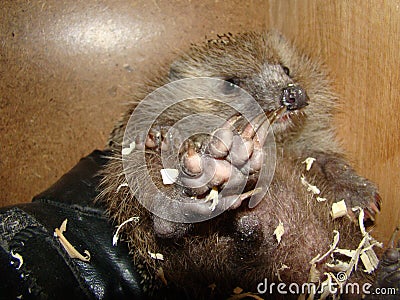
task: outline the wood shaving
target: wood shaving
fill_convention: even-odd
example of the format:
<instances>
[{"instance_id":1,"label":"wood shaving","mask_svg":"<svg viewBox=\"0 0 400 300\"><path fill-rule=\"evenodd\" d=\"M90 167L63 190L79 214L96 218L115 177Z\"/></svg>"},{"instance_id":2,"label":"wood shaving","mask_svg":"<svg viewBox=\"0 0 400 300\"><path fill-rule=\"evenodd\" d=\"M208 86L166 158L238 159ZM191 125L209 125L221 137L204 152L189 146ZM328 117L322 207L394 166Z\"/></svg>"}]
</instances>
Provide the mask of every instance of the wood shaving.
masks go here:
<instances>
[{"instance_id":1,"label":"wood shaving","mask_svg":"<svg viewBox=\"0 0 400 300\"><path fill-rule=\"evenodd\" d=\"M334 253L338 244L340 235L338 231L334 230L334 239L329 250L325 254L321 256L319 254L310 261L311 266L309 274L309 283L316 283L320 282L320 276L321 272L317 269L316 265L323 260ZM321 294L318 299L325 299L331 295L330 286L331 288L332 280L333 279L339 284L344 284L337 279L333 273L329 272L323 274L327 276L327 279L320 285L323 289ZM332 264L326 263L323 265L326 267L330 267L334 268L338 266L344 266L337 261L336 264ZM315 289L308 295L307 300L314 300L315 296ZM304 299L307 297L303 293L300 298ZM333 299L337 299L336 295L332 295Z\"/></svg>"},{"instance_id":2,"label":"wood shaving","mask_svg":"<svg viewBox=\"0 0 400 300\"><path fill-rule=\"evenodd\" d=\"M319 194L320 194L320 189L315 186L309 183L306 179L304 175L302 175L301 178L301 182L307 189L307 191L309 191L316 195Z\"/></svg>"},{"instance_id":3,"label":"wood shaving","mask_svg":"<svg viewBox=\"0 0 400 300\"><path fill-rule=\"evenodd\" d=\"M119 192L122 187L128 187L129 186L128 183L125 182L125 183L120 184L117 189L116 192L117 194Z\"/></svg>"},{"instance_id":4,"label":"wood shaving","mask_svg":"<svg viewBox=\"0 0 400 300\"><path fill-rule=\"evenodd\" d=\"M315 160L316 162L316 158L310 157L307 158L301 163L306 164L306 171L309 171L311 168L314 162Z\"/></svg>"},{"instance_id":5,"label":"wood shaving","mask_svg":"<svg viewBox=\"0 0 400 300\"><path fill-rule=\"evenodd\" d=\"M280 244L281 238L285 232L285 230L282 222L279 219L279 223L275 230L273 234L275 235L279 245L279 242Z\"/></svg>"},{"instance_id":6,"label":"wood shaving","mask_svg":"<svg viewBox=\"0 0 400 300\"><path fill-rule=\"evenodd\" d=\"M66 230L67 223L68 219L65 219L62 223L60 227L60 229L56 227L54 234L59 240L61 244L71 258L76 258L81 260L82 261L89 262L91 257L89 252L88 250L84 250L84 252L85 256L78 252L72 245L65 237L63 234Z\"/></svg>"},{"instance_id":7,"label":"wood shaving","mask_svg":"<svg viewBox=\"0 0 400 300\"><path fill-rule=\"evenodd\" d=\"M356 249L354 254L350 261L349 265L349 269L346 272L347 277L349 278L353 270L357 270L357 267L361 250L363 247L368 238L369 237L365 236L364 237L359 244L358 248Z\"/></svg>"},{"instance_id":8,"label":"wood shaving","mask_svg":"<svg viewBox=\"0 0 400 300\"><path fill-rule=\"evenodd\" d=\"M330 272L326 272L323 274L327 276L326 280L322 282L319 286L319 288L323 290L321 291L321 295L319 295L318 300L325 299L329 298L333 300L340 299L336 294L333 294L331 289L334 284L336 283L339 287L339 288L343 285L343 281L338 280L334 274ZM313 294L308 297L308 300L313 300L315 296L314 292Z\"/></svg>"},{"instance_id":9,"label":"wood shaving","mask_svg":"<svg viewBox=\"0 0 400 300\"><path fill-rule=\"evenodd\" d=\"M23 257L18 253L14 253L12 249L10 253L11 256L19 261L19 264L17 268L15 269L19 270L22 266L24 262L23 259Z\"/></svg>"},{"instance_id":10,"label":"wood shaving","mask_svg":"<svg viewBox=\"0 0 400 300\"><path fill-rule=\"evenodd\" d=\"M260 193L261 191L262 193L262 188L260 187L258 187L254 189L246 192L240 195L240 199L243 200L244 200L254 195L256 195Z\"/></svg>"},{"instance_id":11,"label":"wood shaving","mask_svg":"<svg viewBox=\"0 0 400 300\"><path fill-rule=\"evenodd\" d=\"M179 171L176 169L161 169L160 171L162 179L164 185L170 185L175 183L176 182L179 175Z\"/></svg>"},{"instance_id":12,"label":"wood shaving","mask_svg":"<svg viewBox=\"0 0 400 300\"><path fill-rule=\"evenodd\" d=\"M337 285L341 286L343 285L343 281L345 281L348 279L346 278L340 278L340 281L338 276L337 278L334 273L330 272L329 273L334 281L335 281ZM341 273L336 274L342 276L343 274Z\"/></svg>"},{"instance_id":13,"label":"wood shaving","mask_svg":"<svg viewBox=\"0 0 400 300\"><path fill-rule=\"evenodd\" d=\"M370 273L376 269L379 261L373 249L374 246L382 247L382 244L378 242L365 230L364 221L364 210L360 207L355 207L351 209L354 211L360 210L358 219L360 230L363 235L363 238L355 252L355 253L350 262L350 267L347 273L349 273L348 276L349 276L353 269L356 270L360 258L365 268L364 272Z\"/></svg>"},{"instance_id":14,"label":"wood shaving","mask_svg":"<svg viewBox=\"0 0 400 300\"><path fill-rule=\"evenodd\" d=\"M364 211L361 207L357 206L352 208L352 211L357 212L355 211L359 210L359 214L358 218L360 230L363 236L367 234L366 229L365 231L364 220Z\"/></svg>"},{"instance_id":15,"label":"wood shaving","mask_svg":"<svg viewBox=\"0 0 400 300\"><path fill-rule=\"evenodd\" d=\"M159 253L153 253L149 251L148 252L148 253L152 259L158 260L162 260L163 261L164 259L163 254Z\"/></svg>"},{"instance_id":16,"label":"wood shaving","mask_svg":"<svg viewBox=\"0 0 400 300\"><path fill-rule=\"evenodd\" d=\"M280 276L280 272L285 270L286 269L290 269L290 267L284 264L281 264L281 267L276 270L276 274L278 278L279 281L282 282L282 280Z\"/></svg>"},{"instance_id":17,"label":"wood shaving","mask_svg":"<svg viewBox=\"0 0 400 300\"><path fill-rule=\"evenodd\" d=\"M377 265L375 266L374 266L369 257L365 252L363 252L360 254L360 258L365 268L364 272L368 273L372 273L375 269Z\"/></svg>"},{"instance_id":18,"label":"wood shaving","mask_svg":"<svg viewBox=\"0 0 400 300\"><path fill-rule=\"evenodd\" d=\"M383 243L381 243L377 241L372 238L370 239L373 241L371 245L371 242L370 245L365 247L364 248L362 251L366 251L373 250L372 248L375 246L382 248L383 248Z\"/></svg>"},{"instance_id":19,"label":"wood shaving","mask_svg":"<svg viewBox=\"0 0 400 300\"><path fill-rule=\"evenodd\" d=\"M332 286L332 278L331 273L324 273L327 277L327 279L321 283L321 287L323 288L322 293L318 299L321 300L326 299L331 293L330 289Z\"/></svg>"},{"instance_id":20,"label":"wood shaving","mask_svg":"<svg viewBox=\"0 0 400 300\"><path fill-rule=\"evenodd\" d=\"M353 257L356 251L355 250L343 249L338 248L334 250L334 253L338 253L346 256L351 258L352 257Z\"/></svg>"},{"instance_id":21,"label":"wood shaving","mask_svg":"<svg viewBox=\"0 0 400 300\"><path fill-rule=\"evenodd\" d=\"M121 152L123 156L124 155L128 155L135 149L136 145L135 146L135 141L134 141L130 143L129 148L123 148Z\"/></svg>"},{"instance_id":22,"label":"wood shaving","mask_svg":"<svg viewBox=\"0 0 400 300\"><path fill-rule=\"evenodd\" d=\"M379 260L375 252L372 248L375 246L381 246L382 248L382 244L376 242L364 248L361 252L360 258L365 268L364 271L365 272L370 274L371 273L376 269L377 269L379 262Z\"/></svg>"},{"instance_id":23,"label":"wood shaving","mask_svg":"<svg viewBox=\"0 0 400 300\"><path fill-rule=\"evenodd\" d=\"M67 225L68 219L65 219L62 223L59 230L61 231L61 233L65 232L67 229Z\"/></svg>"},{"instance_id":24,"label":"wood shaving","mask_svg":"<svg viewBox=\"0 0 400 300\"><path fill-rule=\"evenodd\" d=\"M327 198L318 197L315 199L319 202L323 202L327 201Z\"/></svg>"},{"instance_id":25,"label":"wood shaving","mask_svg":"<svg viewBox=\"0 0 400 300\"><path fill-rule=\"evenodd\" d=\"M333 219L335 219L347 215L347 208L346 204L344 200L342 200L332 204L331 211L331 215Z\"/></svg>"},{"instance_id":26,"label":"wood shaving","mask_svg":"<svg viewBox=\"0 0 400 300\"><path fill-rule=\"evenodd\" d=\"M331 271L342 272L348 270L349 266L350 266L349 263L341 261L342 260L338 260L333 263L326 263L326 265Z\"/></svg>"},{"instance_id":27,"label":"wood shaving","mask_svg":"<svg viewBox=\"0 0 400 300\"><path fill-rule=\"evenodd\" d=\"M124 225L130 222L133 222L138 223L140 219L138 218L140 217L132 217L126 220L118 226L116 233L114 234L112 242L113 246L116 246L118 242L119 238L119 232Z\"/></svg>"},{"instance_id":28,"label":"wood shaving","mask_svg":"<svg viewBox=\"0 0 400 300\"><path fill-rule=\"evenodd\" d=\"M335 281L340 287L344 285L350 277L354 269L356 271L360 259L365 268L364 272L370 273L375 270L379 262L374 250L373 249L374 246L378 246L382 247L382 244L378 242L365 230L364 221L364 213L363 209L359 207L354 207L353 211L359 210L359 227L363 237L358 246L357 249L341 249L337 247L339 240L339 231L334 231L335 235L334 240L328 252L321 256L319 254L310 261L311 266L309 276L309 282L314 283L319 282L320 277L320 273L315 266L330 255L332 258L332 262L325 262L323 265L324 268L332 271L332 272L324 273L327 277L325 281L320 284L323 288L322 293L318 299L325 299L330 296L334 299L338 299L339 295L331 294L327 287ZM336 254L350 258L350 261L345 261L335 258ZM307 300L313 300L315 296L314 294L309 294ZM298 298L305 299L307 295L302 295ZM333 272L338 272L334 274Z\"/></svg>"},{"instance_id":29,"label":"wood shaving","mask_svg":"<svg viewBox=\"0 0 400 300\"><path fill-rule=\"evenodd\" d=\"M324 255L320 256L320 254L319 254L310 261L310 264L313 265L314 263L318 263L322 261L323 260L335 250L338 244L340 237L340 235L338 231L337 230L333 230L334 236L334 238L333 242L330 246L330 248Z\"/></svg>"},{"instance_id":30,"label":"wood shaving","mask_svg":"<svg viewBox=\"0 0 400 300\"><path fill-rule=\"evenodd\" d=\"M320 277L320 271L316 268L316 264L314 263L313 263L310 269L308 280L313 283L318 282Z\"/></svg>"},{"instance_id":31,"label":"wood shaving","mask_svg":"<svg viewBox=\"0 0 400 300\"><path fill-rule=\"evenodd\" d=\"M348 279L353 270L357 270L358 263L361 254L367 251L373 251L367 254L370 260L371 264L375 270L377 263L375 265L375 260L378 260L374 251L371 247L378 246L382 247L382 244L377 242L376 240L371 237L369 233L365 231L364 223L363 218L364 214L361 208L357 207L356 210L360 209L359 221L360 229L364 236L351 259L349 264L350 264L349 268L346 272ZM368 265L367 270L371 266L367 263Z\"/></svg>"}]
</instances>

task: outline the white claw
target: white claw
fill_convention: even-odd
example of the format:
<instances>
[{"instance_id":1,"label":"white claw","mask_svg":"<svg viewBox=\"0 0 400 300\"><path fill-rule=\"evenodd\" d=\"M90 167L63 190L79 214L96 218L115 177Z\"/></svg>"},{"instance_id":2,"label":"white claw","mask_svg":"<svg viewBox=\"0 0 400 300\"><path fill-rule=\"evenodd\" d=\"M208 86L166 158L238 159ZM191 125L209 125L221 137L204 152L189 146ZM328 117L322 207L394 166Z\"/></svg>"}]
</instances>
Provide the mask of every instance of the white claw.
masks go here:
<instances>
[{"instance_id":1,"label":"white claw","mask_svg":"<svg viewBox=\"0 0 400 300\"><path fill-rule=\"evenodd\" d=\"M206 202L212 201L212 202L209 208L210 208L211 212L212 210L213 212L218 204L218 191L217 187L213 187L208 195L206 196L205 201Z\"/></svg>"}]
</instances>

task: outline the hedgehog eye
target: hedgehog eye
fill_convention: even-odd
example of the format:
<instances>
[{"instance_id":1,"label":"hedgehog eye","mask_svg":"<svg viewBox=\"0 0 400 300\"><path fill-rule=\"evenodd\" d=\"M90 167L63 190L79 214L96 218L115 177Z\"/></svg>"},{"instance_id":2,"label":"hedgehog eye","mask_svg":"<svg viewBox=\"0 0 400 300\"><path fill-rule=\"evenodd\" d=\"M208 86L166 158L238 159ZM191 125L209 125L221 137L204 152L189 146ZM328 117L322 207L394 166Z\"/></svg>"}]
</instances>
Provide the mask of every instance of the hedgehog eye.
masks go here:
<instances>
[{"instance_id":1,"label":"hedgehog eye","mask_svg":"<svg viewBox=\"0 0 400 300\"><path fill-rule=\"evenodd\" d=\"M286 75L290 76L290 71L288 67L284 66L282 66L282 68Z\"/></svg>"},{"instance_id":2,"label":"hedgehog eye","mask_svg":"<svg viewBox=\"0 0 400 300\"><path fill-rule=\"evenodd\" d=\"M240 80L237 78L227 78L226 80L225 78L225 83L223 88L224 92L224 93L229 94L233 92L238 87L240 83Z\"/></svg>"}]
</instances>

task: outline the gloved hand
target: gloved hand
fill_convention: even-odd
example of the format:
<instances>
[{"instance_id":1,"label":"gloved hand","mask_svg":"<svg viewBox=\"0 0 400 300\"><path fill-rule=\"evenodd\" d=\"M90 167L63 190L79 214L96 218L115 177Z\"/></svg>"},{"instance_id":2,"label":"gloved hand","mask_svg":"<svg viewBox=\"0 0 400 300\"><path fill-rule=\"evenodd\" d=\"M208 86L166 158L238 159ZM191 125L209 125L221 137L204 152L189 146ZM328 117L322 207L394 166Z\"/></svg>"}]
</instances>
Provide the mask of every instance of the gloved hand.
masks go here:
<instances>
[{"instance_id":1,"label":"gloved hand","mask_svg":"<svg viewBox=\"0 0 400 300\"><path fill-rule=\"evenodd\" d=\"M96 150L86 157L48 189L35 197L31 203L0 208L0 299L124 299L142 299L142 293L136 279L136 274L126 245L121 241L115 248L112 244L112 238L114 229L108 221L100 204L92 202L97 193L96 188L99 181L97 173L103 164L107 162L106 152ZM64 235L73 246L81 253L85 250L89 251L91 257L89 262L70 257L53 232L68 218L67 228Z\"/></svg>"}]
</instances>

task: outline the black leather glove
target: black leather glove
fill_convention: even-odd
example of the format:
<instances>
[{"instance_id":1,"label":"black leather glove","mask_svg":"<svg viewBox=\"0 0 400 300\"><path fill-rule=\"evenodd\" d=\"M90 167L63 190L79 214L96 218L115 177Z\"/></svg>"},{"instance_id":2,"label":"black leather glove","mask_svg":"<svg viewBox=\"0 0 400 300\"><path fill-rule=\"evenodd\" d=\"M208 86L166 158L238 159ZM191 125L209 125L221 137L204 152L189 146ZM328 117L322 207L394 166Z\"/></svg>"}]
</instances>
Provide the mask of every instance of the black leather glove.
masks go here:
<instances>
[{"instance_id":1,"label":"black leather glove","mask_svg":"<svg viewBox=\"0 0 400 300\"><path fill-rule=\"evenodd\" d=\"M0 299L115 299L143 299L142 293L137 282L133 265L129 256L127 247L122 241L115 248L112 244L112 237L114 229L105 217L103 208L98 204L93 203L99 178L95 175L106 161L106 152L96 150L86 157L80 160L78 164L47 190L35 197L31 203L0 208ZM91 258L89 262L71 258L69 256L54 233L55 228L59 228L64 219L68 219L67 229L64 234L70 243L82 254L85 249L90 252Z\"/></svg>"}]
</instances>

